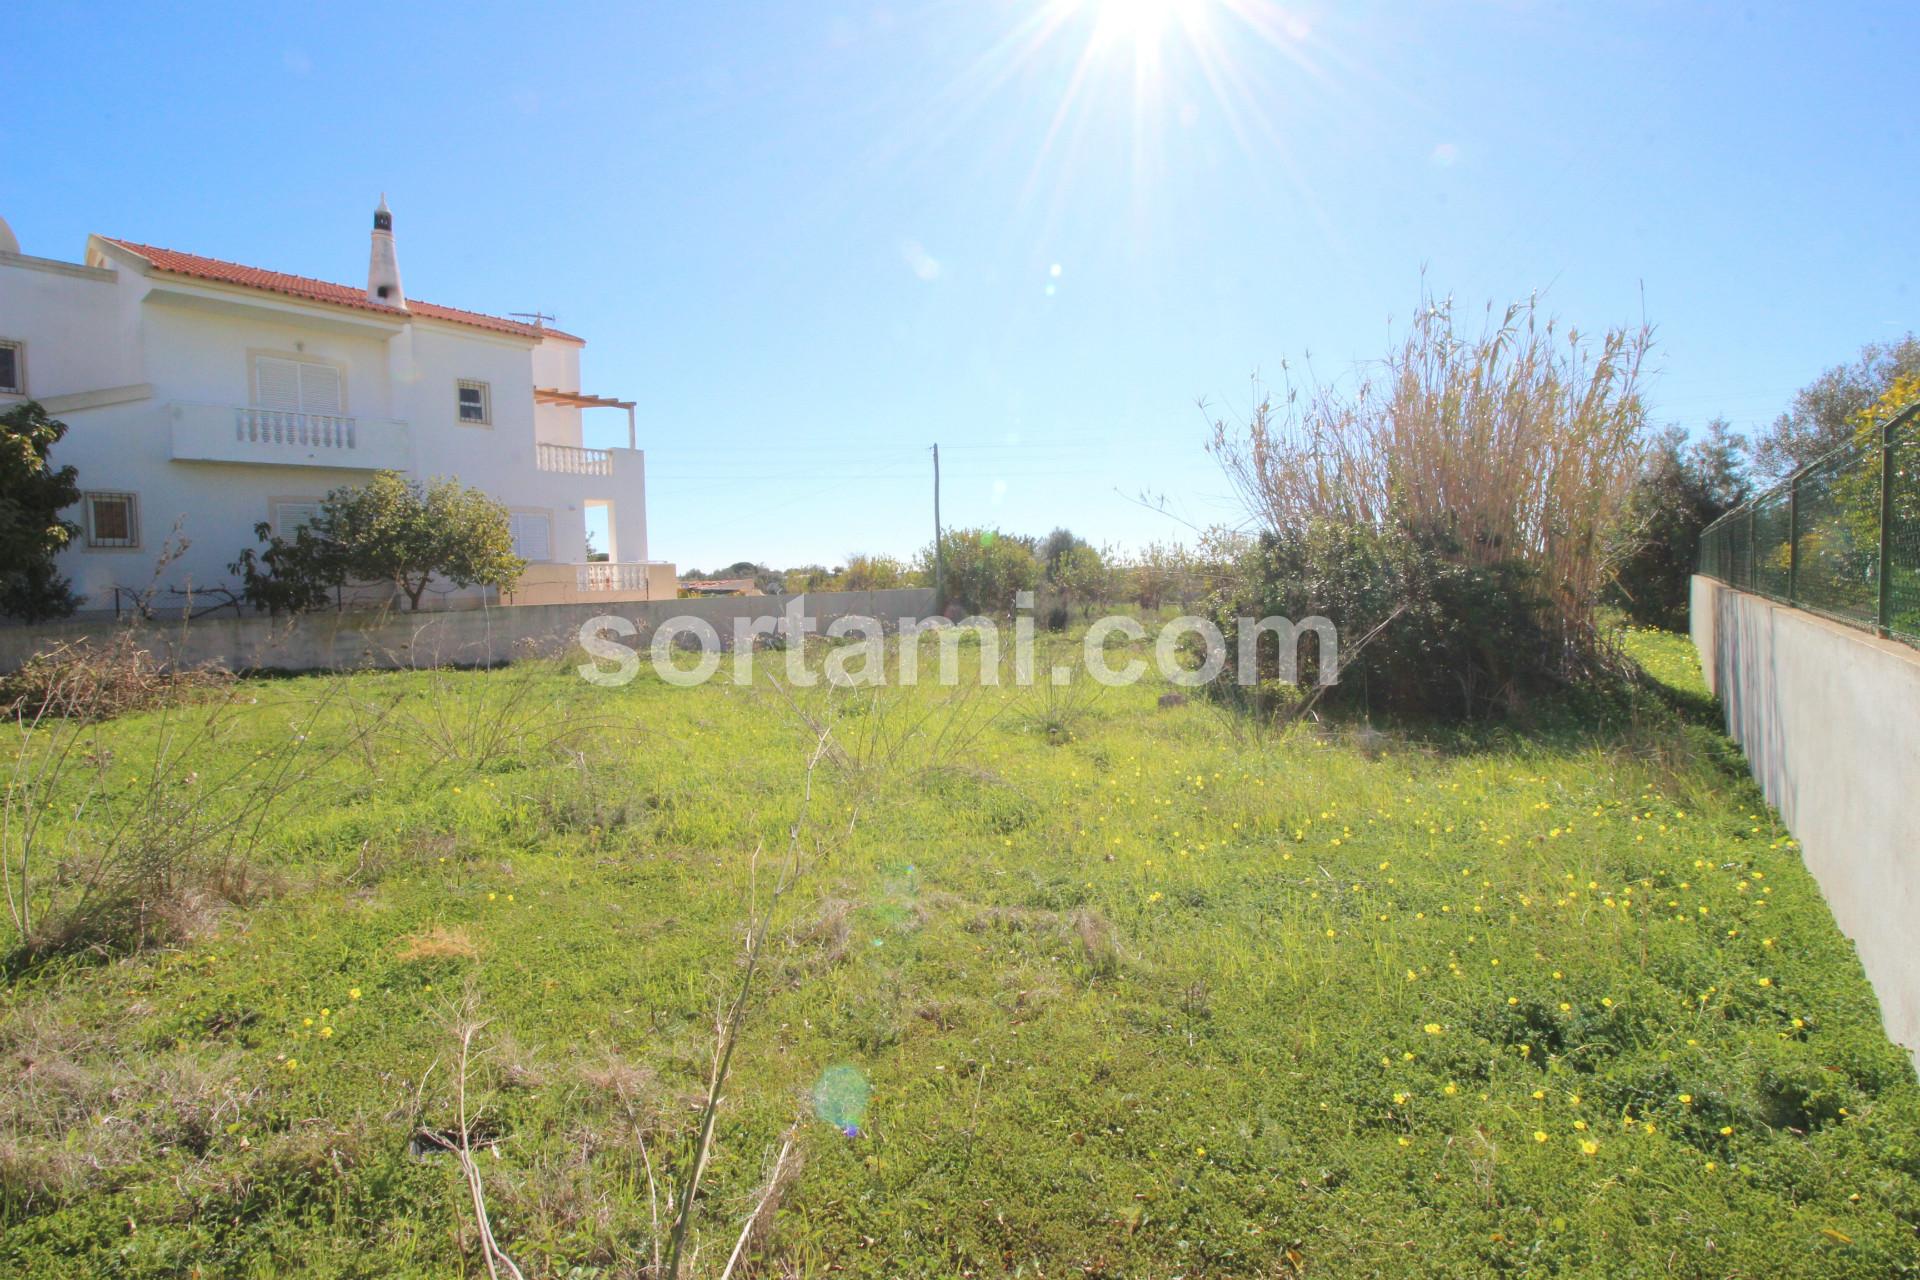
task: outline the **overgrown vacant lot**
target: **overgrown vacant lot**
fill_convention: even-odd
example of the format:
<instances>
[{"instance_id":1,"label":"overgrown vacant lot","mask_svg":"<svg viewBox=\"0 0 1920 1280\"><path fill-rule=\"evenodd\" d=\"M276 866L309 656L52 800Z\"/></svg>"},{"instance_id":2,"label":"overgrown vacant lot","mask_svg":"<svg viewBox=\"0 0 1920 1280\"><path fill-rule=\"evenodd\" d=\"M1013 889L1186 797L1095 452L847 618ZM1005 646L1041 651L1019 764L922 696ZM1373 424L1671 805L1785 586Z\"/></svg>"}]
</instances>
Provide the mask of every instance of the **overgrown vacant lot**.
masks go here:
<instances>
[{"instance_id":1,"label":"overgrown vacant lot","mask_svg":"<svg viewBox=\"0 0 1920 1280\"><path fill-rule=\"evenodd\" d=\"M721 1006L739 988L753 885L769 901L824 724L834 743L812 771L796 886L779 902L728 1084L695 1225L696 1275L719 1275L791 1125L794 1151L749 1246L752 1275L1910 1275L1920 1268L1920 1094L1813 882L1722 739L1677 711L1701 700L1684 640L1642 634L1631 642L1674 691L1629 705L1545 711L1537 733L1438 736L1328 727L1263 736L1201 702L1161 708L1162 685L1051 695L1033 691L839 693L636 682L604 691L554 669L256 681L238 691L259 701L164 793L278 768L295 737L303 777L269 814L247 875L178 885L158 948L113 958L15 953L0 1014L0 1271L13 1276L485 1275L456 1160L416 1134L455 1129L453 1008L468 1000L483 1020L468 1096L495 1236L529 1276L645 1275L689 1164ZM105 824L156 804L150 761L201 709L111 720L58 786L48 822Z\"/></svg>"}]
</instances>

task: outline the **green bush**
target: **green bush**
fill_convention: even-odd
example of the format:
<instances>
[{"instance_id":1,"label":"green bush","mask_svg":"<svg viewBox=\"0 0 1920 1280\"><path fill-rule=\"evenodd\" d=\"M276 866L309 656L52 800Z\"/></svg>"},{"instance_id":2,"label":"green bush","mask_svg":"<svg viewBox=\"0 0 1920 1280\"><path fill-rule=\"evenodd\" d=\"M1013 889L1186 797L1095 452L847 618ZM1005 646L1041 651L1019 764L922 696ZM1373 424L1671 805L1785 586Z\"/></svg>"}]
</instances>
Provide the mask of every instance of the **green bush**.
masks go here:
<instances>
[{"instance_id":1,"label":"green bush","mask_svg":"<svg viewBox=\"0 0 1920 1280\"><path fill-rule=\"evenodd\" d=\"M1228 565L1207 609L1227 642L1227 668L1216 688L1248 689L1263 708L1292 703L1318 682L1324 656L1303 642L1294 682L1279 680L1277 638L1261 636L1251 677L1243 680L1238 652L1241 621L1279 615L1297 623L1317 615L1333 621L1340 641L1338 681L1322 699L1363 709L1454 718L1510 715L1534 695L1559 683L1567 655L1551 626L1552 606L1532 570L1516 562L1468 563L1451 537L1443 533L1414 534L1330 521L1313 521L1296 533L1264 533Z\"/></svg>"},{"instance_id":2,"label":"green bush","mask_svg":"<svg viewBox=\"0 0 1920 1280\"><path fill-rule=\"evenodd\" d=\"M65 424L48 416L40 404L29 400L0 415L0 613L26 624L71 615L78 603L66 578L55 571L54 558L69 542L78 527L57 514L80 499L74 467L52 467L47 456L68 430Z\"/></svg>"},{"instance_id":3,"label":"green bush","mask_svg":"<svg viewBox=\"0 0 1920 1280\"><path fill-rule=\"evenodd\" d=\"M1041 579L1042 566L1026 543L993 530L971 529L947 532L941 545L945 563L945 599L942 604L954 603L973 614L1004 614L1012 612L1018 592L1033 590ZM930 567L934 553L930 550L922 555Z\"/></svg>"}]
</instances>

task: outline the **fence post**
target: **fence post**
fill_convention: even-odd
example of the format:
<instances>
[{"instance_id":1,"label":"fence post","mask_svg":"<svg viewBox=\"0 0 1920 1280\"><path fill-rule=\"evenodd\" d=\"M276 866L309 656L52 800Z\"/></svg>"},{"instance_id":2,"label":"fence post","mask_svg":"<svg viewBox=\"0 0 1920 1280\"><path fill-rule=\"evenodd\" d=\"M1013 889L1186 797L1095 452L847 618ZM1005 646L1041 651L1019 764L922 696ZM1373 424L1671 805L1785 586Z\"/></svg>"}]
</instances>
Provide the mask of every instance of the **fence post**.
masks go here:
<instances>
[{"instance_id":1,"label":"fence post","mask_svg":"<svg viewBox=\"0 0 1920 1280\"><path fill-rule=\"evenodd\" d=\"M1757 503L1749 505L1747 516L1748 573L1744 589L1750 592L1755 591L1757 583L1756 520Z\"/></svg>"},{"instance_id":2,"label":"fence post","mask_svg":"<svg viewBox=\"0 0 1920 1280\"><path fill-rule=\"evenodd\" d=\"M1877 573L1878 583L1877 632L1883 636L1890 635L1892 591L1892 568L1889 554L1894 512L1893 458L1892 453L1892 422L1883 422L1880 431L1881 483Z\"/></svg>"},{"instance_id":3,"label":"fence post","mask_svg":"<svg viewBox=\"0 0 1920 1280\"><path fill-rule=\"evenodd\" d=\"M1799 473L1797 469L1790 480L1789 491L1789 556L1787 598L1789 604L1797 603L1798 541L1799 529L1798 506Z\"/></svg>"}]
</instances>

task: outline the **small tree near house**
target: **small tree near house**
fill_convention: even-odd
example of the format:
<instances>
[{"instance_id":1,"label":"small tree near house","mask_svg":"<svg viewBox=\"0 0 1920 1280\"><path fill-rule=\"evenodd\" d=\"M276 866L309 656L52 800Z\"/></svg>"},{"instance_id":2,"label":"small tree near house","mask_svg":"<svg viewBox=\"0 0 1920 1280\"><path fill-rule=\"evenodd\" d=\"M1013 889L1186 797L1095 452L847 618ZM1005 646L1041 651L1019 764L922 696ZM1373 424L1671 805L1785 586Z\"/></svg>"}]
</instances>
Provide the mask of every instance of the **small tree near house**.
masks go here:
<instances>
[{"instance_id":1,"label":"small tree near house","mask_svg":"<svg viewBox=\"0 0 1920 1280\"><path fill-rule=\"evenodd\" d=\"M365 485L330 491L313 521L290 539L272 536L264 524L255 530L268 545L263 552L245 551L231 568L244 579L244 595L254 606L274 612L320 608L334 587L348 583L390 583L415 610L430 582L437 577L457 588L478 585L507 590L517 581L527 562L514 555L509 514L505 506L483 492L450 479L435 479L425 487L396 472L382 471Z\"/></svg>"},{"instance_id":2,"label":"small tree near house","mask_svg":"<svg viewBox=\"0 0 1920 1280\"><path fill-rule=\"evenodd\" d=\"M262 550L247 548L227 567L242 580L242 597L248 604L273 616L299 613L323 608L331 601L333 591L346 583L346 571L340 547L315 533L312 524L298 528L290 539L275 535L270 524L263 522L255 525L254 533L266 546Z\"/></svg>"},{"instance_id":3,"label":"small tree near house","mask_svg":"<svg viewBox=\"0 0 1920 1280\"><path fill-rule=\"evenodd\" d=\"M68 544L78 527L58 514L81 499L73 466L51 466L48 451L66 434L66 424L50 417L39 403L28 401L0 414L0 613L22 622L35 622L70 615L78 603L67 580L54 569L54 557Z\"/></svg>"}]
</instances>

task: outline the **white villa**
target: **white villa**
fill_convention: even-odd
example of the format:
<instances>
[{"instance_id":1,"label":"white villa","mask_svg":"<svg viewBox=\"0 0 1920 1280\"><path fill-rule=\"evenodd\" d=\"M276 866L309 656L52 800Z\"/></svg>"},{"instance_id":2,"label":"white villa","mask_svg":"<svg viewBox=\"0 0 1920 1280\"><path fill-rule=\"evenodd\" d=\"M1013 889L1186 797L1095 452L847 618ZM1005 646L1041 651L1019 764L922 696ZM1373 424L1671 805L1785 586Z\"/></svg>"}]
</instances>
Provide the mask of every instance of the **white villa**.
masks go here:
<instances>
[{"instance_id":1,"label":"white villa","mask_svg":"<svg viewBox=\"0 0 1920 1280\"><path fill-rule=\"evenodd\" d=\"M517 553L532 563L506 604L674 598L673 566L648 560L643 453L636 446L632 402L580 391L581 339L558 329L411 300L402 287L385 198L375 215L366 287L333 284L93 234L80 263L26 256L0 220L0 412L29 398L70 426L52 460L76 466L84 499L69 516L82 529L58 561L91 612L113 610L128 594L159 584L158 604L178 605L178 591L236 586L227 567L255 538L260 521L285 535L309 517L325 493L389 468L419 479L451 476L488 492L510 508ZM584 448L584 410L626 414L626 448ZM482 602L474 591L436 600L455 607ZM588 562L590 524L607 559Z\"/></svg>"}]
</instances>

